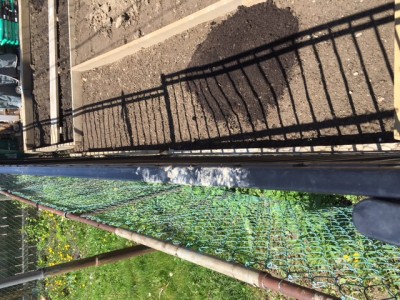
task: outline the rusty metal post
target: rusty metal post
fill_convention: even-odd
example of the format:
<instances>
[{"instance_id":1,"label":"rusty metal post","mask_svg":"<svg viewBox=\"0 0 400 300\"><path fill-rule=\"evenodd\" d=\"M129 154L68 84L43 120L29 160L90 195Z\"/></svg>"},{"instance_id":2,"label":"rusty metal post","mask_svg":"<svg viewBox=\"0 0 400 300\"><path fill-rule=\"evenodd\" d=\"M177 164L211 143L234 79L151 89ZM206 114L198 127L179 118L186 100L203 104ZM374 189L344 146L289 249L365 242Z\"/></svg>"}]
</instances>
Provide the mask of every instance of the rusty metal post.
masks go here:
<instances>
[{"instance_id":1,"label":"rusty metal post","mask_svg":"<svg viewBox=\"0 0 400 300\"><path fill-rule=\"evenodd\" d=\"M126 259L154 252L155 250L145 246L140 245L101 254L91 257L69 262L50 267L43 268L35 271L23 273L21 274L3 279L0 279L0 289L6 288L12 286L46 278L79 270L90 267L96 267L117 262Z\"/></svg>"}]
</instances>

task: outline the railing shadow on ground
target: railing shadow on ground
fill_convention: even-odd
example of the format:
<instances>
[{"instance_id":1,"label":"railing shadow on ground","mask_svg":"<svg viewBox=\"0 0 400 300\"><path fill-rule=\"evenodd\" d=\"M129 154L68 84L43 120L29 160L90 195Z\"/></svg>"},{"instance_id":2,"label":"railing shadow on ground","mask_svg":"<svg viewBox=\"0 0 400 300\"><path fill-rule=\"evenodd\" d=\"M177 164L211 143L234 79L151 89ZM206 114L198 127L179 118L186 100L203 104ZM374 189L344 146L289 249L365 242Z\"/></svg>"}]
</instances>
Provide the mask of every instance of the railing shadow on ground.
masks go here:
<instances>
[{"instance_id":1,"label":"railing shadow on ground","mask_svg":"<svg viewBox=\"0 0 400 300\"><path fill-rule=\"evenodd\" d=\"M371 29L377 40L369 42L375 44L387 72L386 76L393 82L393 72L390 59L381 38L379 27L393 22L393 5L387 4L292 34L256 48L207 64L193 66L172 74L161 74L161 86L131 94L121 92L121 96L82 106L72 113L77 116L83 116L84 149L92 151L123 150L203 149L253 147L282 147L384 142L393 140L390 128L394 112L392 107L382 109L366 63L366 56L356 35ZM359 113L351 89L351 76L345 69L345 61L340 46L342 38L347 38L356 54L360 71L359 77L370 96L363 99L363 105L370 106L363 113ZM316 101L312 84L305 73L307 66L302 59L303 51L308 50L312 55L323 100ZM340 85L336 86L350 113L344 116L334 102L336 92L327 84L333 72L341 80ZM325 64L323 54L318 47L323 44L328 45L333 54L335 69ZM275 81L268 73L271 67L275 68L273 75L279 77L284 90L279 90ZM294 70L287 70L285 66L288 55L293 59ZM46 122L27 125L40 129ZM297 74L298 85L293 86L293 73ZM308 117L301 117L298 108L300 104L303 108L302 113ZM295 98L300 86L302 98ZM374 130L365 129L373 123ZM283 93L286 100L281 100Z\"/></svg>"},{"instance_id":2,"label":"railing shadow on ground","mask_svg":"<svg viewBox=\"0 0 400 300\"><path fill-rule=\"evenodd\" d=\"M63 134L61 138L63 142L71 142L72 140L73 123L72 118L72 112L68 109L63 112L60 117L60 120L55 120L45 119L41 120L40 116L41 114L40 109L33 95L33 103L34 119L38 121L26 126L26 130L33 129L36 142L36 145L28 145L29 148L33 148L50 146L49 141L46 141L46 137L50 136L50 125L53 123L57 123L61 127L63 127ZM97 30L87 38L81 41L76 47L77 50L88 44L99 35L104 28L101 28ZM121 39L109 44L105 45L105 47L97 51L96 55L106 52L124 43L124 41L121 37ZM35 11L40 11L47 8L47 1L38 1L31 4ZM189 1L182 1L165 10L164 13L170 14L176 9L188 2ZM151 25L162 16L159 14L151 20L143 25L145 27ZM57 62L61 64L69 61L70 58L61 58L60 56ZM126 14L134 5L128 5L121 14L122 15ZM38 77L45 75L44 72L35 72L35 76ZM47 34L47 31L42 31L37 33L37 35ZM112 15L113 20L117 19L118 15ZM85 3L79 3L80 7L85 6ZM76 26L82 25L83 20Z\"/></svg>"}]
</instances>

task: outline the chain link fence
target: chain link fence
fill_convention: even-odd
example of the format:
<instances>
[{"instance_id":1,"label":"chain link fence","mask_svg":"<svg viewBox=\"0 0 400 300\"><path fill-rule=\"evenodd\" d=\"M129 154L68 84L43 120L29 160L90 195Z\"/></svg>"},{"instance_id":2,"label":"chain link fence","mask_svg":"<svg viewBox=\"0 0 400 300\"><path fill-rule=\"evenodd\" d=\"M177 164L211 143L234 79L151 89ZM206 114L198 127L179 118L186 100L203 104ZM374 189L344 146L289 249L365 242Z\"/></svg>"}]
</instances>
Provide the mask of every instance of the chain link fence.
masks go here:
<instances>
[{"instance_id":1,"label":"chain link fence","mask_svg":"<svg viewBox=\"0 0 400 300\"><path fill-rule=\"evenodd\" d=\"M9 277L30 271L36 270L36 253L35 246L29 242L23 229L28 219L35 217L36 213L34 209L23 207L19 204L0 195L0 279ZM0 300L27 299L35 299L37 293L34 283L27 283L0 290Z\"/></svg>"},{"instance_id":2,"label":"chain link fence","mask_svg":"<svg viewBox=\"0 0 400 300\"><path fill-rule=\"evenodd\" d=\"M352 204L346 197L257 190L238 190L150 184L131 182L24 176L5 176L0 187L36 202L107 224L130 230L248 266L269 272L275 276L346 299L398 299L400 295L400 249L365 237L359 234L352 223Z\"/></svg>"}]
</instances>

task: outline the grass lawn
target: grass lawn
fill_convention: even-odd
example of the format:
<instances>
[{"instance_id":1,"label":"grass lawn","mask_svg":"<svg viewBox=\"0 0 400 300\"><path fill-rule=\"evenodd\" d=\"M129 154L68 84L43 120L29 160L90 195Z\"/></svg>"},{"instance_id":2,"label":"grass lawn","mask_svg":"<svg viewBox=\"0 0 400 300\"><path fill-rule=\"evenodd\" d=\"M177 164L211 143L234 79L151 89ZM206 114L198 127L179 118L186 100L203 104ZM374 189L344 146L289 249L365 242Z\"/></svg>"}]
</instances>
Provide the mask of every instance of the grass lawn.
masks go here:
<instances>
[{"instance_id":1,"label":"grass lawn","mask_svg":"<svg viewBox=\"0 0 400 300\"><path fill-rule=\"evenodd\" d=\"M162 253L156 252L114 264L96 268L92 268L68 274L47 279L43 283L42 292L50 299L162 299L267 299L272 295L222 275ZM109 233L74 222L46 212L42 212L38 220L32 220L27 230L28 234L37 243L40 256L39 265L44 267L113 250L127 247L132 245L132 243Z\"/></svg>"},{"instance_id":2,"label":"grass lawn","mask_svg":"<svg viewBox=\"0 0 400 300\"><path fill-rule=\"evenodd\" d=\"M144 256L97 269L90 269L86 271L80 272L80 284L86 286L86 289L80 288L74 291L74 299L110 299L266 299L266 293L227 277L189 263L162 253L149 254Z\"/></svg>"}]
</instances>

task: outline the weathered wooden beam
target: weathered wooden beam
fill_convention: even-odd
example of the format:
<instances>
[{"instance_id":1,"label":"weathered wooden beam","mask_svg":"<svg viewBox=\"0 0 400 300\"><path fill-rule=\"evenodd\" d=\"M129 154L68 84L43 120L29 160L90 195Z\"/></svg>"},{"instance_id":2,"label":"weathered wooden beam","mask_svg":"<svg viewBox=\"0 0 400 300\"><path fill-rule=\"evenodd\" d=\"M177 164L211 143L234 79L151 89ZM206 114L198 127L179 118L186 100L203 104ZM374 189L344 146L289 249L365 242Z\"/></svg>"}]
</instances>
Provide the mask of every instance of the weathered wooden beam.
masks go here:
<instances>
[{"instance_id":1,"label":"weathered wooden beam","mask_svg":"<svg viewBox=\"0 0 400 300\"><path fill-rule=\"evenodd\" d=\"M72 101L73 123L73 139L75 147L75 151L80 152L82 151L83 133L83 116L75 113L82 105L82 77L80 72L71 70L76 63L76 45L75 28L76 24L75 13L75 0L68 0L68 16L69 14L68 22L69 32L70 66L71 89Z\"/></svg>"},{"instance_id":2,"label":"weathered wooden beam","mask_svg":"<svg viewBox=\"0 0 400 300\"><path fill-rule=\"evenodd\" d=\"M83 104L82 99L82 79L81 72L71 71L71 87L72 101L73 123L73 139L75 146L76 151L80 152L83 150L81 146L83 142L83 115L75 113L81 108Z\"/></svg>"},{"instance_id":3,"label":"weathered wooden beam","mask_svg":"<svg viewBox=\"0 0 400 300\"><path fill-rule=\"evenodd\" d=\"M21 97L22 103L21 116L24 127L23 138L24 150L28 150L34 148L34 127L30 126L28 130L25 126L33 124L34 119L33 114L32 84L31 56L31 47L30 42L31 38L30 31L30 9L28 1L20 1L19 18L19 29L20 51L20 83L22 87L22 93Z\"/></svg>"},{"instance_id":4,"label":"weathered wooden beam","mask_svg":"<svg viewBox=\"0 0 400 300\"><path fill-rule=\"evenodd\" d=\"M20 117L17 115L0 115L0 122L16 122L20 120Z\"/></svg>"},{"instance_id":5,"label":"weathered wooden beam","mask_svg":"<svg viewBox=\"0 0 400 300\"><path fill-rule=\"evenodd\" d=\"M30 150L26 151L26 153L50 153L63 151L72 150L74 149L74 144L73 142L71 143L66 143L49 146L45 147L37 148Z\"/></svg>"},{"instance_id":6,"label":"weathered wooden beam","mask_svg":"<svg viewBox=\"0 0 400 300\"><path fill-rule=\"evenodd\" d=\"M51 123L50 128L51 144L57 144L60 142L59 121L59 102L58 79L58 72L57 39L57 23L56 4L56 0L48 0L48 14L49 36L49 83L50 87L49 91L50 103L50 115Z\"/></svg>"}]
</instances>

